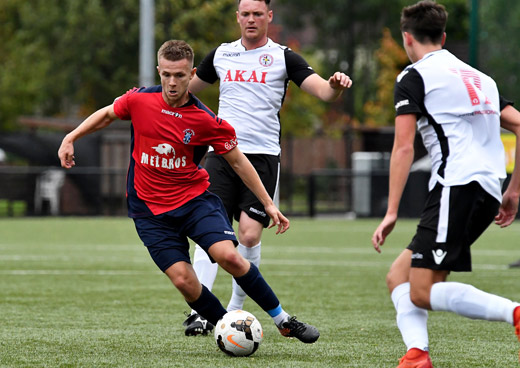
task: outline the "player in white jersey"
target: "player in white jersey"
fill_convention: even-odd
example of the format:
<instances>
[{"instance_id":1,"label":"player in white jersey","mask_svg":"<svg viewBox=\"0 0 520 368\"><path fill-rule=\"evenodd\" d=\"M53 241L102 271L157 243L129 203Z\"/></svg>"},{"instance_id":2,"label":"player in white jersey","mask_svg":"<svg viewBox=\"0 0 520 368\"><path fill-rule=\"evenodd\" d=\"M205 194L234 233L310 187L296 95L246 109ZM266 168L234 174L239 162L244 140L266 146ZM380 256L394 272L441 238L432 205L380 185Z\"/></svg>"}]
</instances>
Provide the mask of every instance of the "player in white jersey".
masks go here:
<instances>
[{"instance_id":1,"label":"player in white jersey","mask_svg":"<svg viewBox=\"0 0 520 368\"><path fill-rule=\"evenodd\" d=\"M230 123L235 129L240 149L244 152L258 172L268 192L274 196L278 186L281 128L279 115L289 81L293 82L306 92L324 101L334 101L341 95L343 90L350 87L353 82L344 73L336 72L327 81L316 74L303 58L288 48L277 44L267 37L268 25L274 17L268 0L239 0L236 14L242 37L234 42L222 44L207 55L198 67L196 75L190 83L190 91L196 93L220 79L220 91L218 115ZM261 254L261 235L264 227L268 227L269 219L261 205L221 157L211 152L207 155L205 167L210 176L211 185L209 190L221 197L227 210L230 221L238 220L239 252L255 265L259 266ZM202 249L196 247L194 258L194 267L201 283L211 289L216 276L217 265L212 263ZM187 335L204 334L212 328L193 311L185 322ZM246 295L233 281L233 293L227 310L242 309Z\"/></svg>"},{"instance_id":2,"label":"player in white jersey","mask_svg":"<svg viewBox=\"0 0 520 368\"><path fill-rule=\"evenodd\" d=\"M469 318L508 322L516 327L516 334L520 336L520 304L480 290L470 285L446 280L450 271L471 271L470 246L493 221L503 227L508 226L514 219L517 212L520 189L520 165L515 166L511 181L502 198L501 182L505 177L504 151L500 138L501 125L517 135L517 152L520 152L520 121L500 120L500 98L495 83L491 78L461 61L442 48L445 40L446 10L442 5L426 0L404 8L401 15L401 27L404 48L413 64L408 67L398 76L395 86L396 117L394 146L391 154L388 208L384 218L373 234L372 243L377 252L395 226L400 200L414 156L413 145L416 129L420 132L432 163L432 171L429 186L430 191L416 233L409 246L394 261L387 276L387 284L397 312L397 324L408 350L401 359L398 367L433 368L428 349L427 310L450 311ZM508 105L504 110L513 109Z\"/></svg>"}]
</instances>

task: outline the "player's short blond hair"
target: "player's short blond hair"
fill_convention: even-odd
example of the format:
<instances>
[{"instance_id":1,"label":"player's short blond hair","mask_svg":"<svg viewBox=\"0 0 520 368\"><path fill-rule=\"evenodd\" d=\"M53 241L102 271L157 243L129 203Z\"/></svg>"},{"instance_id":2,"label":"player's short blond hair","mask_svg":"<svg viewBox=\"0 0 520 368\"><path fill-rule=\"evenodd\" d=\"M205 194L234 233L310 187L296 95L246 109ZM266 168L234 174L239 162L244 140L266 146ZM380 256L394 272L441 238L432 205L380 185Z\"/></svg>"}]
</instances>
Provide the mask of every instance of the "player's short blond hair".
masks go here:
<instances>
[{"instance_id":1,"label":"player's short blond hair","mask_svg":"<svg viewBox=\"0 0 520 368\"><path fill-rule=\"evenodd\" d=\"M190 45L186 42L182 40L170 40L163 43L159 49L157 55L157 59L163 58L170 61L176 61L186 59L193 64L194 54L193 50Z\"/></svg>"}]
</instances>

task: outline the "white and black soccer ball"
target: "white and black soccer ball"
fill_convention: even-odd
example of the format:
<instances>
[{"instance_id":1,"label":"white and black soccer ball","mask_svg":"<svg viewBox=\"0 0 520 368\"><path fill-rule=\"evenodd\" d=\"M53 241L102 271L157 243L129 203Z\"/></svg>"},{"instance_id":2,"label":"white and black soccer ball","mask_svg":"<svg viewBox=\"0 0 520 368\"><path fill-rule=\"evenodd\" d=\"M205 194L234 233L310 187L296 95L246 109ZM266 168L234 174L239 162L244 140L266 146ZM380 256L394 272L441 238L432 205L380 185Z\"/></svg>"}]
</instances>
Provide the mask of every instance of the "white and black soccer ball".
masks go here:
<instances>
[{"instance_id":1,"label":"white and black soccer ball","mask_svg":"<svg viewBox=\"0 0 520 368\"><path fill-rule=\"evenodd\" d=\"M260 323L254 315L248 312L240 310L235 310L225 314L216 324L214 334L217 345L225 353L232 356L251 356L258 348L263 339L263 331Z\"/></svg>"}]
</instances>

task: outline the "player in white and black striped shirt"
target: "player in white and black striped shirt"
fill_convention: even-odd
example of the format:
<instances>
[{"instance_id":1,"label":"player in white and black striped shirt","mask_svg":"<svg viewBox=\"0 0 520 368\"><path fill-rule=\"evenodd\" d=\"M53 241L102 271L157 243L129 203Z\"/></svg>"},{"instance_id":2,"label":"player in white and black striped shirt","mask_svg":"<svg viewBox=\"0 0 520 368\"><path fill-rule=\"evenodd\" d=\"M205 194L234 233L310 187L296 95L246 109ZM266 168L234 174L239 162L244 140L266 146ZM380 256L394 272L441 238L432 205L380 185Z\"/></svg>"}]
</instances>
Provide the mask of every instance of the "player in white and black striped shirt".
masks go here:
<instances>
[{"instance_id":1,"label":"player in white and black striped shirt","mask_svg":"<svg viewBox=\"0 0 520 368\"><path fill-rule=\"evenodd\" d=\"M344 73L336 72L327 81L315 73L303 58L285 46L279 45L267 37L267 30L273 16L269 0L238 0L237 21L241 30L241 38L233 42L222 44L206 56L199 66L196 75L190 83L190 91L196 93L220 79L220 92L218 116L229 122L235 129L240 149L246 154L259 174L268 192L274 197L277 190L279 173L281 124L279 115L288 84L291 80L304 91L322 100L331 102L337 99L346 88L350 88L352 81ZM227 210L230 221L238 220L239 252L254 264L259 266L261 254L261 237L263 229L268 226L269 220L262 206L221 157L210 152L206 158L205 167L209 174L211 185L209 190L221 197ZM194 257L194 267L201 282L210 290L216 277L217 267L211 263L205 252L197 246ZM187 335L207 333L208 327L192 313L185 322ZM232 296L227 310L242 309L245 298L243 291L234 282Z\"/></svg>"},{"instance_id":2,"label":"player in white and black striped shirt","mask_svg":"<svg viewBox=\"0 0 520 368\"><path fill-rule=\"evenodd\" d=\"M398 367L433 367L428 351L427 310L450 311L470 318L507 322L515 326L520 339L520 304L477 289L471 285L445 281L450 271L471 271L470 246L493 221L503 227L508 226L514 219L517 212L520 189L520 165L515 166L510 183L503 197L501 191L502 180L506 177L503 145L500 138L501 126L515 133L517 137L516 153L520 153L520 120L500 119L500 97L495 83L490 77L462 62L442 47L444 43L447 14L443 6L432 1L422 1L403 9L401 17L401 28L405 50L413 64L408 67L398 76L395 86L395 102L396 106L395 137L390 166L389 197L386 215L373 234L372 242L377 252L396 224L399 204L413 159L413 145L416 129L420 132L432 163L432 171L429 186L430 191L415 235L410 244L395 260L387 276L387 284L397 312L397 323L408 350ZM507 105L507 115L512 107Z\"/></svg>"}]
</instances>

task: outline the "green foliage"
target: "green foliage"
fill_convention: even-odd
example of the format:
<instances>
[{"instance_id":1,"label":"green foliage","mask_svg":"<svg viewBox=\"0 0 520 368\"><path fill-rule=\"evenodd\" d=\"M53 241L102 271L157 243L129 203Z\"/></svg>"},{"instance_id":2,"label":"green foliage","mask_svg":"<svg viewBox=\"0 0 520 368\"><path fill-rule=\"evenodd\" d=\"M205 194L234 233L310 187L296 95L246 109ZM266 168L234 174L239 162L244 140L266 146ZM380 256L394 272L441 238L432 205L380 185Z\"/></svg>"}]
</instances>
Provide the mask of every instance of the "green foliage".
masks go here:
<instances>
[{"instance_id":1,"label":"green foliage","mask_svg":"<svg viewBox=\"0 0 520 368\"><path fill-rule=\"evenodd\" d=\"M1 60L3 72L0 77L0 124L5 128L12 127L17 116L21 114L30 114L55 115L61 113L68 113L78 108L88 111L109 103L118 95L122 84L128 88L135 84L137 67L137 46L135 41L138 34L138 10L131 0L121 1L111 7L105 6L105 2L98 0L83 2L71 0L38 0L40 1L2 3L0 11L6 18L0 22L0 38L2 42L2 53L5 58Z\"/></svg>"},{"instance_id":2,"label":"green foliage","mask_svg":"<svg viewBox=\"0 0 520 368\"><path fill-rule=\"evenodd\" d=\"M293 83L290 83L288 87L281 113L282 135L287 136L308 136L313 135L316 131L322 127L322 120L327 107L326 103L304 92ZM317 73L321 75L321 61L317 55L306 52L301 52L296 45L292 45L292 49L296 52L300 53L313 68Z\"/></svg>"},{"instance_id":3,"label":"green foliage","mask_svg":"<svg viewBox=\"0 0 520 368\"><path fill-rule=\"evenodd\" d=\"M443 0L438 2L444 5L448 13L448 22L446 27L446 31L448 39L449 40L467 41L470 27L470 15L469 0Z\"/></svg>"},{"instance_id":4,"label":"green foliage","mask_svg":"<svg viewBox=\"0 0 520 368\"><path fill-rule=\"evenodd\" d=\"M396 77L408 62L408 58L405 51L394 39L391 34L389 29L385 28L383 31L383 35L380 48L375 52L375 58L378 64L377 88L376 99L373 101L367 101L364 106L365 118L365 124L369 126L380 126L393 125L395 114L393 99L393 92Z\"/></svg>"},{"instance_id":5,"label":"green foliage","mask_svg":"<svg viewBox=\"0 0 520 368\"><path fill-rule=\"evenodd\" d=\"M235 12L237 8L237 0L214 0L210 1L200 0L183 0L169 1L156 1L156 34L158 39L184 39L193 47L195 54L194 64L197 65L207 53L224 42L229 42L240 38L240 30L236 22ZM197 94L198 98L216 113L218 109L218 83L215 84Z\"/></svg>"},{"instance_id":6,"label":"green foliage","mask_svg":"<svg viewBox=\"0 0 520 368\"><path fill-rule=\"evenodd\" d=\"M324 60L325 74L330 74L337 70L341 70L350 76L355 81L348 98L343 99L343 106L338 106L343 112L362 120L362 109L365 102L374 92L375 87L374 83L375 77L371 60L364 59L366 55L372 55L377 47L383 26L393 27L398 26L401 4L399 0L374 0L360 1L346 0L342 1L330 0L322 0L318 7L315 1L309 0L280 0L284 22L291 29L306 29L311 28L315 33L313 46L325 52L328 57Z\"/></svg>"},{"instance_id":7,"label":"green foliage","mask_svg":"<svg viewBox=\"0 0 520 368\"><path fill-rule=\"evenodd\" d=\"M323 0L318 4L312 0L279 0L280 7L284 22L290 29L295 30L312 29L315 34L314 45L317 49L324 50L330 57L324 60L325 73L331 73L336 70L341 70L351 76L354 82L349 98L344 99L344 105L340 108L346 113L362 123L365 123L365 102L376 100L379 86L378 77L378 69L372 57L379 46L379 42L383 28L388 28L393 35L400 35L399 25L401 8L418 2L414 0L368 0L364 1L348 0L339 1L335 0ZM467 0L448 0L439 2L445 4L450 14L449 22L447 29L450 39L459 40L467 38L469 21Z\"/></svg>"},{"instance_id":8,"label":"green foliage","mask_svg":"<svg viewBox=\"0 0 520 368\"><path fill-rule=\"evenodd\" d=\"M139 34L139 2L135 0L122 0L115 2L100 0L81 1L73 0L2 0L0 6L0 130L16 130L16 119L21 115L64 116L84 116L109 103L126 90L138 84ZM337 70L342 70L353 78L354 86L340 102L331 106L323 105L293 86L290 87L282 117L284 134L305 135L317 130L339 132L352 116L364 124L366 115L365 102L377 100L380 75L372 57L379 46L382 28L388 27L395 38L399 33L399 15L403 6L413 4L416 0L323 0L318 4L312 0L276 0L272 4L278 26L283 25L283 36L300 29L314 35L314 43L302 45L312 51L303 53L315 69L320 69L320 75L327 76ZM197 64L214 46L239 38L239 30L235 19L236 0L155 0L156 16L156 47L169 38L185 39L194 47ZM512 99L520 95L517 73L516 38L509 35L519 34L520 2L480 0L480 68L495 78L503 95ZM469 0L442 0L449 13L447 32L449 41L467 42L469 27ZM216 85L198 95L215 112L218 105L218 86ZM326 56L320 59L315 56L321 53ZM284 39L275 39L284 44Z\"/></svg>"},{"instance_id":9,"label":"green foliage","mask_svg":"<svg viewBox=\"0 0 520 368\"><path fill-rule=\"evenodd\" d=\"M87 1L65 0L36 0L23 2L16 0L0 1L0 105L0 130L14 129L17 116L27 114L37 114L45 116L74 115L84 116L112 102L114 98L138 84L139 36L139 2L134 0L122 0L115 2L96 0ZM202 0L188 0L182 1L156 0L156 46L171 38L184 39L192 43L196 53L199 57L236 33L234 10L236 5L234 0L221 0L209 2Z\"/></svg>"},{"instance_id":10,"label":"green foliage","mask_svg":"<svg viewBox=\"0 0 520 368\"><path fill-rule=\"evenodd\" d=\"M520 32L520 2L511 2L503 0L480 0L479 19L480 19L479 48L479 67L488 74L494 78L497 83L500 93L506 98L518 101L520 100L520 90L518 60L518 53L520 42L517 36Z\"/></svg>"}]
</instances>

